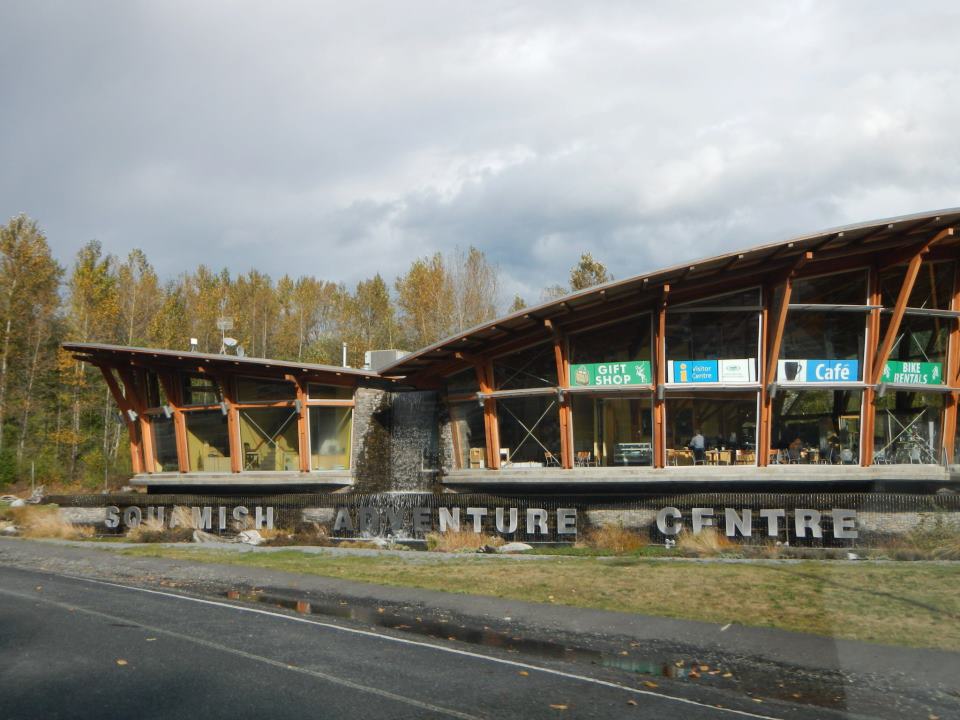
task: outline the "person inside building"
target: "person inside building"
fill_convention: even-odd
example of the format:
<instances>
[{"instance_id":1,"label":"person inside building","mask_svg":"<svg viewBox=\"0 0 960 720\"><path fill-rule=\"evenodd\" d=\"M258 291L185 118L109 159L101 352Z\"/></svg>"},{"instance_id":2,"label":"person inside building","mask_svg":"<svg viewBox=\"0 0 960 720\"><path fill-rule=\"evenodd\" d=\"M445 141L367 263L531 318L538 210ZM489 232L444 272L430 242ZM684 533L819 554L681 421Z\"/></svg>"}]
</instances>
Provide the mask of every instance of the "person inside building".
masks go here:
<instances>
[{"instance_id":1,"label":"person inside building","mask_svg":"<svg viewBox=\"0 0 960 720\"><path fill-rule=\"evenodd\" d=\"M693 452L694 460L694 464L705 464L705 437L700 433L699 429L695 429L694 434L691 439L689 445Z\"/></svg>"}]
</instances>

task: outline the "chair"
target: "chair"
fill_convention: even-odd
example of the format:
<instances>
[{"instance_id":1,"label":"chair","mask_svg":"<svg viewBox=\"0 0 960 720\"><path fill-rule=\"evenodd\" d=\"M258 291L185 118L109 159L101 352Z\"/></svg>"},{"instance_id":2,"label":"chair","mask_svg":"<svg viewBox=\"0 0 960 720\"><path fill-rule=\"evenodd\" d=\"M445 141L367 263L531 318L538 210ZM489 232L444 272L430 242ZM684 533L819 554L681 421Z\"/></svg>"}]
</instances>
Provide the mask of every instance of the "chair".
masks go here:
<instances>
[{"instance_id":1,"label":"chair","mask_svg":"<svg viewBox=\"0 0 960 720\"><path fill-rule=\"evenodd\" d=\"M599 460L592 460L592 453L588 451L577 451L575 458L575 463L577 467L599 466Z\"/></svg>"},{"instance_id":2,"label":"chair","mask_svg":"<svg viewBox=\"0 0 960 720\"><path fill-rule=\"evenodd\" d=\"M545 466L550 467L560 467L560 463L556 457L553 453L549 451L544 451L545 461Z\"/></svg>"},{"instance_id":3,"label":"chair","mask_svg":"<svg viewBox=\"0 0 960 720\"><path fill-rule=\"evenodd\" d=\"M706 465L706 453L704 448L693 448L693 455L694 465Z\"/></svg>"},{"instance_id":4,"label":"chair","mask_svg":"<svg viewBox=\"0 0 960 720\"><path fill-rule=\"evenodd\" d=\"M841 460L841 464L853 464L853 453L851 449L847 448L843 448L840 454Z\"/></svg>"}]
</instances>

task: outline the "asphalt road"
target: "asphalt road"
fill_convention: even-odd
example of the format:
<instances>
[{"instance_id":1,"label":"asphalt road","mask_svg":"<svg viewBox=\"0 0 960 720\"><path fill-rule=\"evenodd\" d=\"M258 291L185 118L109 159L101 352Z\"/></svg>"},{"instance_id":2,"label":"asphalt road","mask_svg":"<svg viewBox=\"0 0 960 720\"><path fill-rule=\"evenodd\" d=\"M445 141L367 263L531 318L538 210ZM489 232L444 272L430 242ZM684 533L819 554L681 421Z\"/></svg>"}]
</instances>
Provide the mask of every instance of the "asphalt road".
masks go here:
<instances>
[{"instance_id":1,"label":"asphalt road","mask_svg":"<svg viewBox=\"0 0 960 720\"><path fill-rule=\"evenodd\" d=\"M649 688L639 675L571 663L531 661L519 655L441 640L411 639L398 632L168 592L0 567L0 718L204 717L337 718L650 718L837 717L823 709L773 704L750 706L750 699L719 691L712 697L684 697L681 685Z\"/></svg>"}]
</instances>

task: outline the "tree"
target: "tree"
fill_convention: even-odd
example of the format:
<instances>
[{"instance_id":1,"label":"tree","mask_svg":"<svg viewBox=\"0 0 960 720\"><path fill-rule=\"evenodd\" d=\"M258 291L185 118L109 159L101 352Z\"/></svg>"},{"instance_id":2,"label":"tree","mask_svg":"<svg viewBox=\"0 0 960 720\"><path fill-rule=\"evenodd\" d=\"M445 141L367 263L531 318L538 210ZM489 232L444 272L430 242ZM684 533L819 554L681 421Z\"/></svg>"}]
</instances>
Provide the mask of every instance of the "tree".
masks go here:
<instances>
[{"instance_id":1,"label":"tree","mask_svg":"<svg viewBox=\"0 0 960 720\"><path fill-rule=\"evenodd\" d=\"M585 252L581 256L577 264L570 271L570 289L575 292L608 282L613 279L602 262L593 259L591 253Z\"/></svg>"},{"instance_id":2,"label":"tree","mask_svg":"<svg viewBox=\"0 0 960 720\"><path fill-rule=\"evenodd\" d=\"M545 302L548 301L555 300L570 293L569 289L559 284L555 284L545 288L541 293L541 300Z\"/></svg>"},{"instance_id":3,"label":"tree","mask_svg":"<svg viewBox=\"0 0 960 720\"><path fill-rule=\"evenodd\" d=\"M52 329L59 299L57 293L63 269L52 258L46 237L33 220L22 214L11 219L0 231L0 337L0 452L4 451L4 433L14 399L22 405L20 433L22 443L31 409L34 386ZM11 390L15 387L20 389L20 398L14 398Z\"/></svg>"},{"instance_id":4,"label":"tree","mask_svg":"<svg viewBox=\"0 0 960 720\"><path fill-rule=\"evenodd\" d=\"M431 256L415 260L406 274L396 279L395 285L398 295L398 304L401 311L401 323L410 347L423 347L449 335L454 324L454 289L443 258L439 252Z\"/></svg>"},{"instance_id":5,"label":"tree","mask_svg":"<svg viewBox=\"0 0 960 720\"><path fill-rule=\"evenodd\" d=\"M117 266L116 277L118 295L120 327L117 335L126 345L148 345L150 338L150 324L164 300L156 273L142 250L134 249L129 254L126 260Z\"/></svg>"},{"instance_id":6,"label":"tree","mask_svg":"<svg viewBox=\"0 0 960 720\"><path fill-rule=\"evenodd\" d=\"M466 252L459 249L455 251L449 265L453 297L454 325L451 331L460 332L492 319L498 315L497 300L499 289L498 268L489 263L484 253L471 245Z\"/></svg>"},{"instance_id":7,"label":"tree","mask_svg":"<svg viewBox=\"0 0 960 720\"><path fill-rule=\"evenodd\" d=\"M527 307L525 300L519 295L515 295L513 300L509 308L508 313L512 314L518 312L523 309Z\"/></svg>"}]
</instances>

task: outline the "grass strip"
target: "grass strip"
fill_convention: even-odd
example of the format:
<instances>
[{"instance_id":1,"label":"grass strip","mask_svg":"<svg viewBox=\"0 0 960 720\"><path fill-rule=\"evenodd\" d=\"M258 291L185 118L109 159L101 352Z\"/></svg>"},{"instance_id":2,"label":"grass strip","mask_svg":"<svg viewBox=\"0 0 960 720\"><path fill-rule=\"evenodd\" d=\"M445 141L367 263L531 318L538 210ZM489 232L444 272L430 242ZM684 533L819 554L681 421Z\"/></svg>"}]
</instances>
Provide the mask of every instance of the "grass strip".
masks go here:
<instances>
[{"instance_id":1,"label":"grass strip","mask_svg":"<svg viewBox=\"0 0 960 720\"><path fill-rule=\"evenodd\" d=\"M904 646L960 651L960 564L920 562L886 563L822 561L741 563L665 561L628 557L603 560L583 557L546 557L519 561L493 557L436 558L420 552L404 556L361 556L309 554L294 550L265 553L158 547L128 549L124 554L247 566L376 583L686 619L777 628L832 637Z\"/></svg>"}]
</instances>

